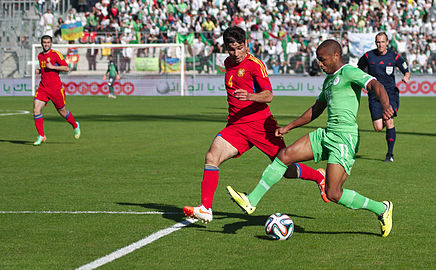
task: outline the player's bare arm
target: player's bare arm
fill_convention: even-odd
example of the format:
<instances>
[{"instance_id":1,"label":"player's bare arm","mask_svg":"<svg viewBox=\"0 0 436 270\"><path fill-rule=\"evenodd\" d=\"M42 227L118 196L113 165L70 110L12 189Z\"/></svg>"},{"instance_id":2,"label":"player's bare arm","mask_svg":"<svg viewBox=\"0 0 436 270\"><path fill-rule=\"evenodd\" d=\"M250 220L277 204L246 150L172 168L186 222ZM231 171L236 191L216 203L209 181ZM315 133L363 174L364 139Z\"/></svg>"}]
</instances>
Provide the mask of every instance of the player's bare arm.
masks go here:
<instances>
[{"instance_id":1,"label":"player's bare arm","mask_svg":"<svg viewBox=\"0 0 436 270\"><path fill-rule=\"evenodd\" d=\"M389 103L389 98L384 87L381 83L374 79L368 83L367 88L368 91L374 91L378 97L383 108L383 117L386 121L387 120L393 117L394 112L391 105Z\"/></svg>"},{"instance_id":2,"label":"player's bare arm","mask_svg":"<svg viewBox=\"0 0 436 270\"><path fill-rule=\"evenodd\" d=\"M60 65L61 66L56 66L52 64L49 62L47 62L47 66L46 67L50 69L56 70L58 71L67 72L69 71L69 67L68 66L64 66Z\"/></svg>"},{"instance_id":3,"label":"player's bare arm","mask_svg":"<svg viewBox=\"0 0 436 270\"><path fill-rule=\"evenodd\" d=\"M323 112L327 106L326 102L321 102L317 100L316 100L315 104L308 109L299 117L287 125L287 126L276 129L275 134L275 136L279 137L283 137L283 135L288 133L289 131L293 129L307 124L319 117Z\"/></svg>"},{"instance_id":4,"label":"player's bare arm","mask_svg":"<svg viewBox=\"0 0 436 270\"><path fill-rule=\"evenodd\" d=\"M408 83L410 79L410 74L411 76L410 72L406 72L403 77L402 80L404 83Z\"/></svg>"},{"instance_id":5,"label":"player's bare arm","mask_svg":"<svg viewBox=\"0 0 436 270\"><path fill-rule=\"evenodd\" d=\"M38 68L35 70L35 74L41 74L41 72L40 68Z\"/></svg>"},{"instance_id":6,"label":"player's bare arm","mask_svg":"<svg viewBox=\"0 0 436 270\"><path fill-rule=\"evenodd\" d=\"M262 91L258 93L250 93L247 91L242 89L239 89L235 90L234 95L237 99L245 101L252 101L262 103L269 103L273 100L273 95L271 91L267 90Z\"/></svg>"}]
</instances>

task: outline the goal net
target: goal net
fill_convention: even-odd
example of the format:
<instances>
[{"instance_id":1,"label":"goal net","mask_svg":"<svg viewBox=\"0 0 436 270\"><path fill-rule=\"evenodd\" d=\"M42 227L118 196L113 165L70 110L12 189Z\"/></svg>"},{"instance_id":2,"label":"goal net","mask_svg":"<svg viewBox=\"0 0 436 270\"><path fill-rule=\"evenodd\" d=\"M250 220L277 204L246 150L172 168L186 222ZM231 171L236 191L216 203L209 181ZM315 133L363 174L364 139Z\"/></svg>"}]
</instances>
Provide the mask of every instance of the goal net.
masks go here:
<instances>
[{"instance_id":1,"label":"goal net","mask_svg":"<svg viewBox=\"0 0 436 270\"><path fill-rule=\"evenodd\" d=\"M60 74L65 92L69 95L107 95L109 91L109 86L103 78L108 68L110 54L121 78L113 83L115 95L185 95L185 53L183 44L166 44L53 44L52 49L60 52L64 57L71 71ZM32 44L32 71L39 68L38 54L43 50L40 44ZM41 77L32 72L32 93L34 95Z\"/></svg>"}]
</instances>

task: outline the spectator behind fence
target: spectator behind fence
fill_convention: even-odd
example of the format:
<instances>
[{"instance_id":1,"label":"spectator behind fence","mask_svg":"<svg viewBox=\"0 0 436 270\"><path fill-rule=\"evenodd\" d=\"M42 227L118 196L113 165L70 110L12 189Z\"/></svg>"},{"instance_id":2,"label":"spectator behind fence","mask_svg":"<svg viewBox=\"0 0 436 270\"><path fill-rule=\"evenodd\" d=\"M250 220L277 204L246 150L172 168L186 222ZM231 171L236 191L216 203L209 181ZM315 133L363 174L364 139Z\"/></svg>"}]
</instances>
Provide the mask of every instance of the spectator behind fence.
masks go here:
<instances>
[{"instance_id":1,"label":"spectator behind fence","mask_svg":"<svg viewBox=\"0 0 436 270\"><path fill-rule=\"evenodd\" d=\"M98 49L96 48L88 48L86 53L86 57L88 62L88 69L89 71L94 70L95 72L96 68L96 60L98 53ZM90 41L87 43L92 44L92 42Z\"/></svg>"},{"instance_id":2,"label":"spectator behind fence","mask_svg":"<svg viewBox=\"0 0 436 270\"><path fill-rule=\"evenodd\" d=\"M53 36L54 32L54 26L55 20L54 16L51 12L51 10L49 7L46 12L42 15L40 22L40 23L43 27L43 31L44 35L46 35Z\"/></svg>"},{"instance_id":3,"label":"spectator behind fence","mask_svg":"<svg viewBox=\"0 0 436 270\"><path fill-rule=\"evenodd\" d=\"M295 69L296 61L295 57L298 52L298 45L295 41L293 35L292 37L291 35L290 40L287 44L286 50L287 56L287 71L292 74L295 73Z\"/></svg>"}]
</instances>

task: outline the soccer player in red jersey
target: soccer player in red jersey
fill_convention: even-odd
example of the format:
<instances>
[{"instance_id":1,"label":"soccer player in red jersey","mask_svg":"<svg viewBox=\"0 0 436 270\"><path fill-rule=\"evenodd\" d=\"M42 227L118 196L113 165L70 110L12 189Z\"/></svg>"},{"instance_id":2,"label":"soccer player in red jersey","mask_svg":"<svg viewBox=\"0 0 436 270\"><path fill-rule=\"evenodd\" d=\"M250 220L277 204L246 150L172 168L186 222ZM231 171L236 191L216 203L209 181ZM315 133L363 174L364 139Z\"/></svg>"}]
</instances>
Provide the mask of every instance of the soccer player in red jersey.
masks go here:
<instances>
[{"instance_id":1,"label":"soccer player in red jersey","mask_svg":"<svg viewBox=\"0 0 436 270\"><path fill-rule=\"evenodd\" d=\"M282 137L275 137L275 131L278 127L276 120L272 116L268 103L272 101L273 96L272 89L265 65L262 61L248 53L248 45L245 31L238 26L229 27L224 33L223 38L229 56L225 61L226 72L225 77L225 84L227 92L228 110L228 122L225 128L218 133L206 154L203 178L201 186L202 194L202 204L196 207L187 206L183 209L186 216L199 219L205 223L213 220L212 208L213 197L218 184L219 172L219 166L228 159L238 157L254 146L264 152L272 161L282 148L286 148ZM285 174L286 178L300 178L317 182L322 195L325 189L323 173L300 163L298 164L291 164ZM251 215L255 208L244 210ZM228 186L228 191L233 192L232 188Z\"/></svg>"},{"instance_id":2,"label":"soccer player in red jersey","mask_svg":"<svg viewBox=\"0 0 436 270\"><path fill-rule=\"evenodd\" d=\"M45 142L47 138L44 133L43 122L43 116L41 112L42 108L51 100L61 116L65 118L72 126L74 130L74 135L75 139L79 139L80 135L80 130L79 123L76 122L71 112L67 111L65 107L65 95L59 75L59 72L68 72L69 68L62 54L55 50L51 49L52 45L52 37L48 35L44 35L41 39L41 43L43 50L38 56L40 67L36 70L36 74L41 74L41 81L34 97L33 110L35 126L39 135L37 139L34 143L35 147Z\"/></svg>"}]
</instances>

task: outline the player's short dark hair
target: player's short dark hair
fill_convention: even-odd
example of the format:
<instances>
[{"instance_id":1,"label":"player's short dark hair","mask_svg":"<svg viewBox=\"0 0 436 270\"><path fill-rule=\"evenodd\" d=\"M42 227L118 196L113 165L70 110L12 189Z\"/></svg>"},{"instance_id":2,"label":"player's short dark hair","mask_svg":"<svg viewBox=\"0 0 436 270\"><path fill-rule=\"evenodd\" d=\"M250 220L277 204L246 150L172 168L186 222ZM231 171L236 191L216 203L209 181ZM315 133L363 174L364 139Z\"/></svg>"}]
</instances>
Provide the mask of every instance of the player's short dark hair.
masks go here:
<instances>
[{"instance_id":1,"label":"player's short dark hair","mask_svg":"<svg viewBox=\"0 0 436 270\"><path fill-rule=\"evenodd\" d=\"M51 43L53 41L51 36L49 35L43 35L41 38L41 42L45 39L50 39Z\"/></svg>"},{"instance_id":2,"label":"player's short dark hair","mask_svg":"<svg viewBox=\"0 0 436 270\"><path fill-rule=\"evenodd\" d=\"M340 44L336 40L330 39L328 39L324 41L318 46L317 51L318 51L321 49L325 48L329 54L331 54L338 53L341 57L342 55L342 48Z\"/></svg>"},{"instance_id":3,"label":"player's short dark hair","mask_svg":"<svg viewBox=\"0 0 436 270\"><path fill-rule=\"evenodd\" d=\"M383 35L386 37L386 41L389 41L388 36L386 32L382 31L382 32L377 33L375 37L375 40L377 40L377 37Z\"/></svg>"},{"instance_id":4,"label":"player's short dark hair","mask_svg":"<svg viewBox=\"0 0 436 270\"><path fill-rule=\"evenodd\" d=\"M228 28L224 31L223 36L224 43L226 46L231 43L241 43L239 44L245 43L246 39L246 31L241 28L237 26L233 26Z\"/></svg>"}]
</instances>

